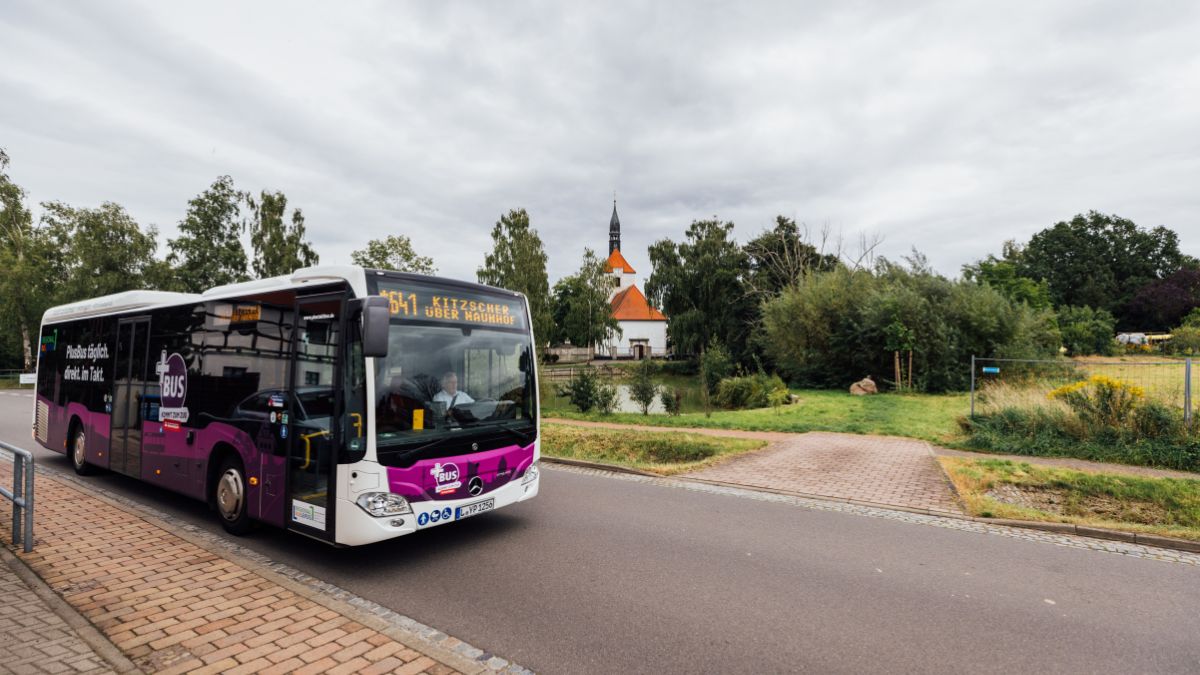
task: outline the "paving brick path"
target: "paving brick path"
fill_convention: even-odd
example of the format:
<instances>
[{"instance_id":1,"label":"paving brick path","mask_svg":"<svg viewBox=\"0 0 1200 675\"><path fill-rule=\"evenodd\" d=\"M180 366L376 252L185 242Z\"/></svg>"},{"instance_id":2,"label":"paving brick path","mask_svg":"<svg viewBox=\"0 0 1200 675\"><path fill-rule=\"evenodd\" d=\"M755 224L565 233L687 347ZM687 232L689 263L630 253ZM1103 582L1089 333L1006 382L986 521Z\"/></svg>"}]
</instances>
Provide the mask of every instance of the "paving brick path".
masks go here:
<instances>
[{"instance_id":1,"label":"paving brick path","mask_svg":"<svg viewBox=\"0 0 1200 675\"><path fill-rule=\"evenodd\" d=\"M113 669L20 577L7 561L0 560L0 673L113 673Z\"/></svg>"},{"instance_id":2,"label":"paving brick path","mask_svg":"<svg viewBox=\"0 0 1200 675\"><path fill-rule=\"evenodd\" d=\"M154 672L243 673L393 673L446 675L455 669L382 632L364 625L233 561L181 538L130 511L86 493L60 479L38 471L35 547L30 554L18 554L51 588L93 624L141 669ZM0 480L11 481L11 463L0 461ZM9 522L12 507L0 503L0 523ZM0 541L11 548L10 535L0 532Z\"/></svg>"},{"instance_id":3,"label":"paving brick path","mask_svg":"<svg viewBox=\"0 0 1200 675\"><path fill-rule=\"evenodd\" d=\"M927 444L921 441L900 438L819 432L792 435L788 440L774 442L763 450L736 457L713 467L680 475L684 477L803 494L948 513L963 513L954 497L952 488Z\"/></svg>"}]
</instances>

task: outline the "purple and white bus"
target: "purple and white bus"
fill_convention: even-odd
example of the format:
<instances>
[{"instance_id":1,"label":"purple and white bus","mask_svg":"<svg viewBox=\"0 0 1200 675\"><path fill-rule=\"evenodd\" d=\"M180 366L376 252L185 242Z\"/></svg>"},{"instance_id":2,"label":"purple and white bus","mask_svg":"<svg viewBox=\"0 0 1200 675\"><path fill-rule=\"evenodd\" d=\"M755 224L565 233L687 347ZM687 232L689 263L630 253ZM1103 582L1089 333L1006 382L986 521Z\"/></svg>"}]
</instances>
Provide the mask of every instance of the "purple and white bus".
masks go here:
<instances>
[{"instance_id":1,"label":"purple and white bus","mask_svg":"<svg viewBox=\"0 0 1200 675\"><path fill-rule=\"evenodd\" d=\"M539 417L535 351L527 300L521 294L466 282L353 267L313 267L285 276L217 287L199 295L137 290L56 307L45 312L40 337L33 437L47 448L67 454L80 475L104 468L209 502L227 531L242 535L258 520L337 545L366 544L471 517L538 495Z\"/></svg>"}]
</instances>

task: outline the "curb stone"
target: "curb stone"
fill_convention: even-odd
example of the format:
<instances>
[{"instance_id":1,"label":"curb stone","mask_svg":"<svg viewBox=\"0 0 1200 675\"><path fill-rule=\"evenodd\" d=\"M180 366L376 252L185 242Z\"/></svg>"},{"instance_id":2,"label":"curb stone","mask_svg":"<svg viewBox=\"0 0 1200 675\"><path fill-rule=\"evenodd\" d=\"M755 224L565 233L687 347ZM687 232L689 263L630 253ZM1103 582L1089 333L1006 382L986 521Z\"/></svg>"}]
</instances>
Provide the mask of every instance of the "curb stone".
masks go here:
<instances>
[{"instance_id":1,"label":"curb stone","mask_svg":"<svg viewBox=\"0 0 1200 675\"><path fill-rule=\"evenodd\" d=\"M916 508L843 498L702 479L674 476L664 476L621 467L614 469L611 465L572 459L567 461L544 455L540 458L545 462L615 473L627 473L660 479L695 483L734 488L828 502L910 513L943 518L975 522L992 525L1034 530L1130 543L1191 553L1200 553L1200 542L1148 534L1128 532L1068 523L1032 521L977 517L937 510Z\"/></svg>"},{"instance_id":2,"label":"curb stone","mask_svg":"<svg viewBox=\"0 0 1200 675\"><path fill-rule=\"evenodd\" d=\"M128 511L149 523L204 549L223 557L301 596L401 642L467 675L500 672L532 675L533 671L508 661L500 668L493 667L490 662L495 656L404 615L310 575L231 540L191 524L171 520L169 515L90 483L76 476L42 462L35 465L38 472L87 492L91 496ZM0 453L0 458L9 459L8 453Z\"/></svg>"}]
</instances>

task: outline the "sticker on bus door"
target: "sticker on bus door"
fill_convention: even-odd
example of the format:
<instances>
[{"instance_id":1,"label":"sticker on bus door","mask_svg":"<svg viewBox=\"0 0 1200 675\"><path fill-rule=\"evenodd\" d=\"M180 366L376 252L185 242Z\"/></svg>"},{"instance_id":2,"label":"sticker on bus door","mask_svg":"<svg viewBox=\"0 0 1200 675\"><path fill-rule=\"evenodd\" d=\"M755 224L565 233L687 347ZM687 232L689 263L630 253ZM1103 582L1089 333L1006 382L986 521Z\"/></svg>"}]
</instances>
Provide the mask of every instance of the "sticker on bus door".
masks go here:
<instances>
[{"instance_id":1,"label":"sticker on bus door","mask_svg":"<svg viewBox=\"0 0 1200 675\"><path fill-rule=\"evenodd\" d=\"M324 531L326 528L325 520L326 508L293 499L292 512L292 517L293 521Z\"/></svg>"}]
</instances>

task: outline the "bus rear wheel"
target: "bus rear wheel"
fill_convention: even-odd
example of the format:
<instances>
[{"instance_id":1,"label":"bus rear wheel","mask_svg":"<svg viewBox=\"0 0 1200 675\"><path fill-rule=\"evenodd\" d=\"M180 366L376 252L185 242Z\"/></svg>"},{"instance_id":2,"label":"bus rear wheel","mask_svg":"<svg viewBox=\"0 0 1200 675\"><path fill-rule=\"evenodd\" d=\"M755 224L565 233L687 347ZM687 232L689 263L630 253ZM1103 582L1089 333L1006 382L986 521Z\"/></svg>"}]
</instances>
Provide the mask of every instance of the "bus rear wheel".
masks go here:
<instances>
[{"instance_id":1,"label":"bus rear wheel","mask_svg":"<svg viewBox=\"0 0 1200 675\"><path fill-rule=\"evenodd\" d=\"M222 461L213 489L213 500L224 530L235 535L244 535L252 529L253 524L248 515L245 473L241 463L235 456L226 456Z\"/></svg>"},{"instance_id":2,"label":"bus rear wheel","mask_svg":"<svg viewBox=\"0 0 1200 675\"><path fill-rule=\"evenodd\" d=\"M86 476L96 474L96 467L86 462L86 432L83 426L80 424L76 426L72 437L70 455L73 467L77 474Z\"/></svg>"}]
</instances>

